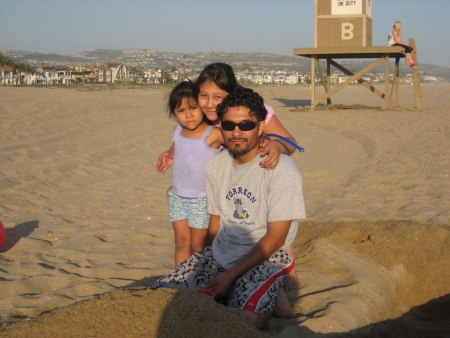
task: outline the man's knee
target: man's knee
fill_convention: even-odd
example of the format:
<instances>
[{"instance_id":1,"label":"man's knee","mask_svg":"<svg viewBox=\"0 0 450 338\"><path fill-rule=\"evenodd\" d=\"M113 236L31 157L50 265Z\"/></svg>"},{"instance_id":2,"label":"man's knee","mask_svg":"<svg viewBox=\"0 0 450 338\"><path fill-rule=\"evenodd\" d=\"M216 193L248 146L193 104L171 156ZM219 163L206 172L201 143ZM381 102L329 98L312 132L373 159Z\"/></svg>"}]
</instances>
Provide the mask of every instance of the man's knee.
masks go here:
<instances>
[{"instance_id":1,"label":"man's knee","mask_svg":"<svg viewBox=\"0 0 450 338\"><path fill-rule=\"evenodd\" d=\"M292 307L286 294L283 288L281 288L278 295L276 300L274 312L274 316L278 318L289 319L293 317L294 316L294 312Z\"/></svg>"}]
</instances>

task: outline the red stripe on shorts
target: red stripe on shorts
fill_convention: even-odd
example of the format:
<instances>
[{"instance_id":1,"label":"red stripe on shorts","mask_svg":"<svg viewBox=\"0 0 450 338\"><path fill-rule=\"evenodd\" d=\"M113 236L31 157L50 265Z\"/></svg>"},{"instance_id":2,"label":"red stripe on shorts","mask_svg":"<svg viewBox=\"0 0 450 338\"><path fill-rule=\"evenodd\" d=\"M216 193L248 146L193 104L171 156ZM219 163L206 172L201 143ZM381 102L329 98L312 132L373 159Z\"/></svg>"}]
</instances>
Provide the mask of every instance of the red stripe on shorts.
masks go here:
<instances>
[{"instance_id":1,"label":"red stripe on shorts","mask_svg":"<svg viewBox=\"0 0 450 338\"><path fill-rule=\"evenodd\" d=\"M280 277L286 275L293 269L294 265L294 260L292 260L290 264L281 270L277 273L273 275L260 286L247 300L242 308L242 310L253 312L256 312L257 304L258 306L259 301L263 296L270 288L276 281Z\"/></svg>"}]
</instances>

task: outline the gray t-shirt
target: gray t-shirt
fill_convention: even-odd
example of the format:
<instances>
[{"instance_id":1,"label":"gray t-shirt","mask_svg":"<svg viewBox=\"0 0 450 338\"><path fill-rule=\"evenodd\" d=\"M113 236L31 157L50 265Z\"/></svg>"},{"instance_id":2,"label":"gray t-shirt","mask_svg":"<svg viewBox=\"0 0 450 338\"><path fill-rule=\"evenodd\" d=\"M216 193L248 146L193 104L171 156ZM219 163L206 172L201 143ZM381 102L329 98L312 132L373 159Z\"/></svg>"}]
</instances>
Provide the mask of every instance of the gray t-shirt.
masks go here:
<instances>
[{"instance_id":1,"label":"gray t-shirt","mask_svg":"<svg viewBox=\"0 0 450 338\"><path fill-rule=\"evenodd\" d=\"M261 157L257 156L250 162L242 165L235 165L232 155L227 151L223 151L208 162L206 170L208 206L208 212L213 215L220 215L221 225L212 245L213 256L224 268L229 269L248 253L254 246L267 232L267 223L274 221L305 219L305 211L301 176L293 161L287 155L281 155L277 167L272 170L261 168L259 164ZM282 248L288 251L289 243L287 239Z\"/></svg>"}]
</instances>

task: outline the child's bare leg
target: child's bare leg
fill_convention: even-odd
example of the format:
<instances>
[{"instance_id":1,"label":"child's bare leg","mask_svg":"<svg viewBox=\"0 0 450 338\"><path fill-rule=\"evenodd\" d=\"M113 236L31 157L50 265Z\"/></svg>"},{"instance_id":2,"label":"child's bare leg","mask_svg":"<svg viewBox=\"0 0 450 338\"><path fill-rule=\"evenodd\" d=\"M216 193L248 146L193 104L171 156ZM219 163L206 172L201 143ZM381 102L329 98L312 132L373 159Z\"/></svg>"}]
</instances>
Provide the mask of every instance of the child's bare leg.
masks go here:
<instances>
[{"instance_id":1,"label":"child's bare leg","mask_svg":"<svg viewBox=\"0 0 450 338\"><path fill-rule=\"evenodd\" d=\"M414 57L412 53L414 53L414 50L411 54L410 52L410 58L411 62L410 67L414 69L419 69L417 68L417 64L414 60Z\"/></svg>"},{"instance_id":2,"label":"child's bare leg","mask_svg":"<svg viewBox=\"0 0 450 338\"><path fill-rule=\"evenodd\" d=\"M191 256L190 241L190 229L188 223L186 219L173 222L172 223L174 231L175 243L175 263L176 265L185 260Z\"/></svg>"},{"instance_id":3,"label":"child's bare leg","mask_svg":"<svg viewBox=\"0 0 450 338\"><path fill-rule=\"evenodd\" d=\"M406 53L405 56L405 60L407 65L410 65L411 64L410 57L410 53Z\"/></svg>"},{"instance_id":4,"label":"child's bare leg","mask_svg":"<svg viewBox=\"0 0 450 338\"><path fill-rule=\"evenodd\" d=\"M411 53L407 53L405 54L406 62L406 63L412 67L416 64L415 63Z\"/></svg>"},{"instance_id":5,"label":"child's bare leg","mask_svg":"<svg viewBox=\"0 0 450 338\"><path fill-rule=\"evenodd\" d=\"M409 54L409 66L413 69L417 69L417 64L415 63L411 54Z\"/></svg>"},{"instance_id":6,"label":"child's bare leg","mask_svg":"<svg viewBox=\"0 0 450 338\"><path fill-rule=\"evenodd\" d=\"M203 252L204 249L206 245L208 233L208 228L204 229L198 228L192 228L191 226L190 231L190 251L191 255L195 253Z\"/></svg>"}]
</instances>

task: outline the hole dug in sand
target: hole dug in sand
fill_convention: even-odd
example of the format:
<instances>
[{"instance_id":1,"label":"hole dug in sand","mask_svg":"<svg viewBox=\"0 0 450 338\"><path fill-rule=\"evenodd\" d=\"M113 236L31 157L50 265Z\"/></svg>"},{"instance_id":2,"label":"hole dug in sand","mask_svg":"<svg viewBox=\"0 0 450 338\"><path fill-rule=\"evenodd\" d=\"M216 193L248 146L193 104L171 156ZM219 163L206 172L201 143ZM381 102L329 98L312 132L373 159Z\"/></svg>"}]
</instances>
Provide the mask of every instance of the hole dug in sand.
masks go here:
<instances>
[{"instance_id":1,"label":"hole dug in sand","mask_svg":"<svg viewBox=\"0 0 450 338\"><path fill-rule=\"evenodd\" d=\"M174 337L289 337L347 336L420 337L426 336L443 337L450 332L449 316L450 236L447 228L436 225L427 225L406 221L391 220L375 222L362 221L354 222L306 222L301 224L295 245L296 268L299 274L300 289L287 292L294 306L295 318L286 320L273 318L263 331L258 331L235 311L217 304L209 297L190 290L162 289L121 289L41 315L37 318L3 327L0 331L2 337L46 336L77 337L121 336Z\"/></svg>"}]
</instances>

